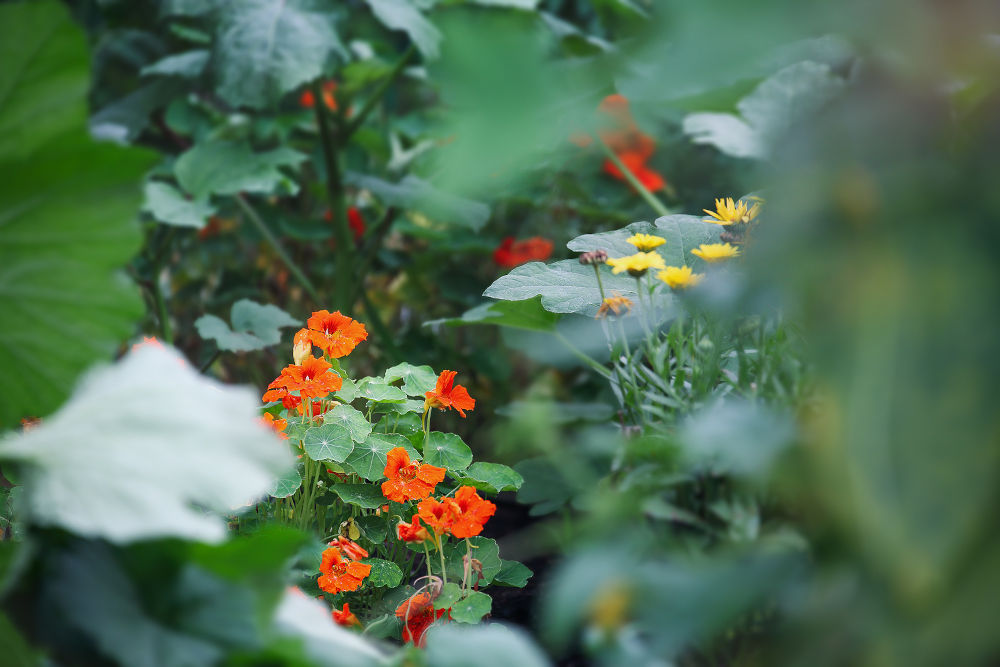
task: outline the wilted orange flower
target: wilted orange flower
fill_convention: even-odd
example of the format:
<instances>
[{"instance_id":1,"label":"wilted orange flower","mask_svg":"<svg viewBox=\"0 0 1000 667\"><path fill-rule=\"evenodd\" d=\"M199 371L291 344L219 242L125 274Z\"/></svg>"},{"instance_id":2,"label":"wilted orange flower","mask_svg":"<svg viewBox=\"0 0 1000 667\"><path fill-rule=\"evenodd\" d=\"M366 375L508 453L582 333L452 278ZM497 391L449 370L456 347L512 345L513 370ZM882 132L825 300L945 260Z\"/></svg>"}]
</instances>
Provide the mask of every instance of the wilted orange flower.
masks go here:
<instances>
[{"instance_id":1,"label":"wilted orange flower","mask_svg":"<svg viewBox=\"0 0 1000 667\"><path fill-rule=\"evenodd\" d=\"M553 249L553 241L540 237L534 237L520 241L515 241L513 237L506 237L494 251L493 256L494 261L497 265L508 268L512 268L531 261L544 261L550 257Z\"/></svg>"},{"instance_id":2,"label":"wilted orange flower","mask_svg":"<svg viewBox=\"0 0 1000 667\"><path fill-rule=\"evenodd\" d=\"M307 326L310 331L310 338L313 344L322 349L332 358L341 358L351 353L358 343L367 339L368 334L363 324L343 315L338 311L331 313L326 310L321 310L313 313L307 321Z\"/></svg>"},{"instance_id":3,"label":"wilted orange flower","mask_svg":"<svg viewBox=\"0 0 1000 667\"><path fill-rule=\"evenodd\" d=\"M411 642L418 646L423 646L424 634L429 626L447 613L450 619L450 609L444 609L434 610L433 600L428 593L424 592L415 595L400 604L396 611L396 616L404 621L404 627L402 633L403 642Z\"/></svg>"},{"instance_id":4,"label":"wilted orange flower","mask_svg":"<svg viewBox=\"0 0 1000 667\"><path fill-rule=\"evenodd\" d=\"M481 532L485 523L496 513L496 505L491 502L480 497L473 486L462 486L456 493L454 501L458 508L460 514L452 523L451 532L455 537L464 538L475 536Z\"/></svg>"},{"instance_id":5,"label":"wilted orange flower","mask_svg":"<svg viewBox=\"0 0 1000 667\"><path fill-rule=\"evenodd\" d=\"M418 515L414 515L409 524L401 520L397 525L397 536L399 540L407 542L422 542L429 539L430 535L426 529L421 523Z\"/></svg>"},{"instance_id":6,"label":"wilted orange flower","mask_svg":"<svg viewBox=\"0 0 1000 667\"><path fill-rule=\"evenodd\" d=\"M330 80L322 83L322 96L325 106L332 111L337 109L337 104L334 95L337 85L335 81ZM313 108L315 105L315 97L312 89L307 89L300 95L300 106L307 108Z\"/></svg>"},{"instance_id":7,"label":"wilted orange flower","mask_svg":"<svg viewBox=\"0 0 1000 667\"><path fill-rule=\"evenodd\" d=\"M443 409L452 408L459 412L462 417L466 416L465 411L475 409L475 399L471 398L466 388L461 385L452 385L457 372L444 369L439 376L434 390L426 392L424 409L434 408Z\"/></svg>"},{"instance_id":8,"label":"wilted orange flower","mask_svg":"<svg viewBox=\"0 0 1000 667\"><path fill-rule=\"evenodd\" d=\"M320 569L321 575L317 581L319 588L327 593L336 594L342 591L355 591L361 586L362 582L370 573L371 569L370 565L349 560L345 558L337 547L330 547L323 552Z\"/></svg>"},{"instance_id":9,"label":"wilted orange flower","mask_svg":"<svg viewBox=\"0 0 1000 667\"><path fill-rule=\"evenodd\" d=\"M288 436L283 432L287 426L287 420L282 418L276 418L270 413L265 413L259 420L265 425L272 429L283 439L288 439Z\"/></svg>"},{"instance_id":10,"label":"wilted orange flower","mask_svg":"<svg viewBox=\"0 0 1000 667\"><path fill-rule=\"evenodd\" d=\"M451 528L454 522L459 518L461 511L454 499L444 497L440 501L434 498L427 498L418 504L418 517L431 528L435 534L440 535L447 533Z\"/></svg>"},{"instance_id":11,"label":"wilted orange flower","mask_svg":"<svg viewBox=\"0 0 1000 667\"><path fill-rule=\"evenodd\" d=\"M433 491L435 486L443 480L446 469L410 461L410 457L405 449L401 447L397 447L387 452L387 462L383 472L388 479L381 487L384 496L390 500L401 503L410 500L427 498Z\"/></svg>"},{"instance_id":12,"label":"wilted orange flower","mask_svg":"<svg viewBox=\"0 0 1000 667\"><path fill-rule=\"evenodd\" d=\"M332 614L333 620L339 625L347 627L356 626L360 627L362 625L357 617L349 610L349 604L345 602L341 610L333 609Z\"/></svg>"},{"instance_id":13,"label":"wilted orange flower","mask_svg":"<svg viewBox=\"0 0 1000 667\"><path fill-rule=\"evenodd\" d=\"M285 389L287 392L298 391L301 398L321 398L340 389L343 383L339 375L330 371L332 365L322 359L310 355L299 365L289 365L284 368L278 378L268 385L269 390ZM264 400L278 400L276 396L269 392L264 395Z\"/></svg>"},{"instance_id":14,"label":"wilted orange flower","mask_svg":"<svg viewBox=\"0 0 1000 667\"><path fill-rule=\"evenodd\" d=\"M354 560L360 560L368 557L369 553L358 544L343 536L339 536L337 539L329 543L329 546L338 548L344 555Z\"/></svg>"}]
</instances>

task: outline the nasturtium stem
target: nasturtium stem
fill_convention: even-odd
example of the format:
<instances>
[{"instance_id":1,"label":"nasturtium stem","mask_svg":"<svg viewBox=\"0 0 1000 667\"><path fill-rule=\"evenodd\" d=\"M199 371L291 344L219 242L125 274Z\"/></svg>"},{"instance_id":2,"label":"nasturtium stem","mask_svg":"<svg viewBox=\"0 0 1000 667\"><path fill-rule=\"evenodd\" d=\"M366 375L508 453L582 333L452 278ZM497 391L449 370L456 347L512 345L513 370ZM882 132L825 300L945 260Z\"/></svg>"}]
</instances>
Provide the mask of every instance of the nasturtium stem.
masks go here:
<instances>
[{"instance_id":1,"label":"nasturtium stem","mask_svg":"<svg viewBox=\"0 0 1000 667\"><path fill-rule=\"evenodd\" d=\"M648 189L642 184L634 174L623 162L613 150L597 135L596 141L611 161L618 168L628 181L651 207L661 216L671 215L671 211Z\"/></svg>"},{"instance_id":2,"label":"nasturtium stem","mask_svg":"<svg viewBox=\"0 0 1000 667\"><path fill-rule=\"evenodd\" d=\"M433 576L430 561L430 557L426 539L423 543L425 554L425 563L427 568L428 576L428 581L432 580Z\"/></svg>"},{"instance_id":3,"label":"nasturtium stem","mask_svg":"<svg viewBox=\"0 0 1000 667\"><path fill-rule=\"evenodd\" d=\"M250 221L272 247L286 266L316 303L321 303L322 299L313 284L292 259L287 252L243 194L236 194L234 199Z\"/></svg>"},{"instance_id":4,"label":"nasturtium stem","mask_svg":"<svg viewBox=\"0 0 1000 667\"><path fill-rule=\"evenodd\" d=\"M437 537L437 547L439 552L442 571L442 579L444 586L448 583L447 579L445 557L444 558L442 539L439 534Z\"/></svg>"}]
</instances>

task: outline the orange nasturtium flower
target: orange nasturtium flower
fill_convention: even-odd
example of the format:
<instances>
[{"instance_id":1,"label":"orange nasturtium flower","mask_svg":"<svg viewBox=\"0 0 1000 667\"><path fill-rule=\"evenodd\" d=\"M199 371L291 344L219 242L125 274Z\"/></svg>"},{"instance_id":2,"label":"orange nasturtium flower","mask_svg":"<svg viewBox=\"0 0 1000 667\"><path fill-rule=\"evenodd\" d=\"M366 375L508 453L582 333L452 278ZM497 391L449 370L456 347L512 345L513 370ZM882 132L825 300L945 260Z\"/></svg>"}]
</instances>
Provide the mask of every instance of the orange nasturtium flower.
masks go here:
<instances>
[{"instance_id":1,"label":"orange nasturtium flower","mask_svg":"<svg viewBox=\"0 0 1000 667\"><path fill-rule=\"evenodd\" d=\"M338 548L346 556L354 560L360 560L368 557L369 553L359 545L346 537L342 536L329 543L329 546Z\"/></svg>"},{"instance_id":2,"label":"orange nasturtium flower","mask_svg":"<svg viewBox=\"0 0 1000 667\"><path fill-rule=\"evenodd\" d=\"M418 593L401 603L395 612L397 617L404 621L404 627L402 633L403 642L411 642L418 646L423 646L424 635L429 626L447 613L450 619L450 610L440 609L435 611L432 597L426 592Z\"/></svg>"},{"instance_id":3,"label":"orange nasturtium flower","mask_svg":"<svg viewBox=\"0 0 1000 667\"><path fill-rule=\"evenodd\" d=\"M332 613L333 620L339 625L346 627L356 626L361 627L361 623L354 613L352 613L349 608L349 604L345 602L341 611L333 608Z\"/></svg>"},{"instance_id":4,"label":"orange nasturtium flower","mask_svg":"<svg viewBox=\"0 0 1000 667\"><path fill-rule=\"evenodd\" d=\"M461 514L461 510L455 500L445 497L440 500L430 497L418 503L418 514L420 519L438 535L444 534L450 531L452 526Z\"/></svg>"},{"instance_id":5,"label":"orange nasturtium flower","mask_svg":"<svg viewBox=\"0 0 1000 667\"><path fill-rule=\"evenodd\" d=\"M288 392L298 391L301 398L321 398L342 388L342 379L335 372L330 372L331 364L322 359L310 355L303 360L302 365L290 365L283 369L278 378L268 385L268 389L275 390L284 389ZM265 396L264 400L276 400L277 396L269 399L270 391Z\"/></svg>"},{"instance_id":6,"label":"orange nasturtium flower","mask_svg":"<svg viewBox=\"0 0 1000 667\"><path fill-rule=\"evenodd\" d=\"M452 524L451 532L455 537L464 538L476 536L482 531L484 524L496 513L496 505L491 502L480 497L473 486L462 486L456 493L454 501L458 506L460 514Z\"/></svg>"},{"instance_id":7,"label":"orange nasturtium flower","mask_svg":"<svg viewBox=\"0 0 1000 667\"><path fill-rule=\"evenodd\" d=\"M325 106L332 111L337 110L337 104L334 95L337 85L335 81L330 81L323 82L321 92L323 100ZM313 108L315 105L315 95L311 89L307 89L300 95L300 105L305 108Z\"/></svg>"},{"instance_id":8,"label":"orange nasturtium flower","mask_svg":"<svg viewBox=\"0 0 1000 667\"><path fill-rule=\"evenodd\" d=\"M353 561L345 558L337 547L330 547L323 552L320 569L321 575L317 581L319 588L327 593L336 594L342 591L355 591L361 586L362 582L370 573L371 565Z\"/></svg>"},{"instance_id":9,"label":"orange nasturtium flower","mask_svg":"<svg viewBox=\"0 0 1000 667\"><path fill-rule=\"evenodd\" d=\"M471 398L466 388L461 385L453 385L457 372L444 369L439 376L434 390L426 392L424 408L425 412L430 408L446 409L452 408L459 412L462 417L466 417L465 410L473 410L475 406L475 399Z\"/></svg>"},{"instance_id":10,"label":"orange nasturtium flower","mask_svg":"<svg viewBox=\"0 0 1000 667\"><path fill-rule=\"evenodd\" d=\"M387 461L383 474L389 479L381 485L384 496L390 500L402 503L410 500L427 498L433 491L435 486L444 480L445 468L411 462L407 451L401 447L397 447L387 452Z\"/></svg>"},{"instance_id":11,"label":"orange nasturtium flower","mask_svg":"<svg viewBox=\"0 0 1000 667\"><path fill-rule=\"evenodd\" d=\"M272 429L283 439L288 439L288 435L283 432L287 426L287 420L282 418L276 418L270 413L265 413L259 420L265 425Z\"/></svg>"},{"instance_id":12,"label":"orange nasturtium flower","mask_svg":"<svg viewBox=\"0 0 1000 667\"><path fill-rule=\"evenodd\" d=\"M307 326L310 331L310 338L313 344L323 349L326 354L333 358L340 358L346 356L352 352L358 343L367 339L368 334L363 324L343 315L338 311L331 313L325 309L313 313L307 321Z\"/></svg>"},{"instance_id":13,"label":"orange nasturtium flower","mask_svg":"<svg viewBox=\"0 0 1000 667\"><path fill-rule=\"evenodd\" d=\"M401 520L397 525L397 536L399 540L406 542L423 542L431 538L425 527L421 524L419 515L414 515L409 524Z\"/></svg>"}]
</instances>

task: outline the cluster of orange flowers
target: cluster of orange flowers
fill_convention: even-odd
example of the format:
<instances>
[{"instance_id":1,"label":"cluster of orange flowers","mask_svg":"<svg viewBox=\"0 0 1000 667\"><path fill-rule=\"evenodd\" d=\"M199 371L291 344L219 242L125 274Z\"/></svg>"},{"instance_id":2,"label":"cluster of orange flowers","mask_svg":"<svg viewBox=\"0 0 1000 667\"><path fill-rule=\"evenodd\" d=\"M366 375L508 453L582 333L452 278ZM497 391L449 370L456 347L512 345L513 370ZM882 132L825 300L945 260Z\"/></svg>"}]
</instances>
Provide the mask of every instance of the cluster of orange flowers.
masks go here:
<instances>
[{"instance_id":1,"label":"cluster of orange flowers","mask_svg":"<svg viewBox=\"0 0 1000 667\"><path fill-rule=\"evenodd\" d=\"M437 499L428 496L418 504L416 512L409 523L401 521L397 524L397 536L400 540L408 542L422 542L426 540L437 540L441 535L448 534L458 538L472 537L480 534L485 524L497 512L495 504L479 496L475 488L470 486L462 486L457 491L454 498L444 497Z\"/></svg>"},{"instance_id":2,"label":"cluster of orange flowers","mask_svg":"<svg viewBox=\"0 0 1000 667\"><path fill-rule=\"evenodd\" d=\"M327 593L336 594L340 592L357 590L365 579L370 573L372 566L358 561L368 557L369 553L357 544L344 537L340 537L331 543L322 555L320 569L320 576L317 581L319 588Z\"/></svg>"}]
</instances>

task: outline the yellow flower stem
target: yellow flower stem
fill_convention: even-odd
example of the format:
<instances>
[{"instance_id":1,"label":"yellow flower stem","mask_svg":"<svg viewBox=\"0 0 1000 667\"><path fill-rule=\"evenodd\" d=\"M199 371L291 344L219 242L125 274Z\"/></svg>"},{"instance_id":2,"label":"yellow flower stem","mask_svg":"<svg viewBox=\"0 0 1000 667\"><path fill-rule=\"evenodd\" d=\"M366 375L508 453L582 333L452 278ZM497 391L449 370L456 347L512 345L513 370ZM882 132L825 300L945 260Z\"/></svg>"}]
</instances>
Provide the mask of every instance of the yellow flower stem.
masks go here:
<instances>
[{"instance_id":1,"label":"yellow flower stem","mask_svg":"<svg viewBox=\"0 0 1000 667\"><path fill-rule=\"evenodd\" d=\"M593 266L602 301L602 305L606 297L605 290L604 290L599 268L600 264L595 263L591 266Z\"/></svg>"},{"instance_id":2,"label":"yellow flower stem","mask_svg":"<svg viewBox=\"0 0 1000 667\"><path fill-rule=\"evenodd\" d=\"M569 351L586 365L606 379L609 379L611 374L603 365L599 363L575 346L565 335L558 331L553 332L554 337L562 343Z\"/></svg>"},{"instance_id":3,"label":"yellow flower stem","mask_svg":"<svg viewBox=\"0 0 1000 667\"><path fill-rule=\"evenodd\" d=\"M610 159L626 178L626 179L652 208L658 215L663 216L670 215L671 211L649 190L640 182L632 172L600 137L596 135L592 135L605 154Z\"/></svg>"}]
</instances>

